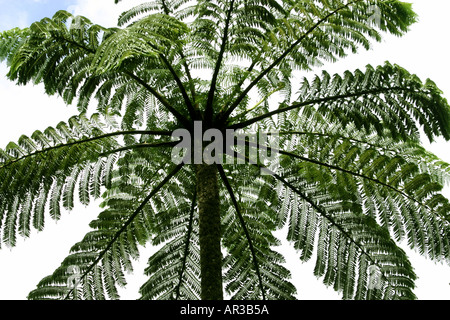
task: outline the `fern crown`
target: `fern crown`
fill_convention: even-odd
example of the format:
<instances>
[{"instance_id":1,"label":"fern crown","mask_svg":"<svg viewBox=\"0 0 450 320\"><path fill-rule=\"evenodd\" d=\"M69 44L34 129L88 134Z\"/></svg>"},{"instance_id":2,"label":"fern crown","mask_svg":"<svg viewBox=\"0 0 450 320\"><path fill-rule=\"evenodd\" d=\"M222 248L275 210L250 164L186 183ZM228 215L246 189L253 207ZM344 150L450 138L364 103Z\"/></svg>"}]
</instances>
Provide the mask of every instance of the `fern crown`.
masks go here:
<instances>
[{"instance_id":1,"label":"fern crown","mask_svg":"<svg viewBox=\"0 0 450 320\"><path fill-rule=\"evenodd\" d=\"M105 28L83 17L62 10L23 29L13 29L0 33L0 60L8 63L8 78L20 85L42 82L48 95L59 95L68 104L77 104L79 115L0 148L0 227L2 244L14 247L18 236L28 237L32 228L43 231L47 217L58 221L63 211L73 209L77 200L86 206L94 199L102 199L101 212L89 225L93 229L74 245L66 259L28 295L28 299L119 299L118 288L126 285L126 273L133 271L133 263L140 255L148 244L160 248L148 259L147 280L140 289L141 299L202 299L202 217L208 205L205 194L217 192L215 214L220 217L221 268L225 292L233 299L295 299L296 290L282 255L276 250L280 243L274 232L285 227L287 239L298 252L301 262L315 258L314 274L347 299L413 299L416 276L407 256L398 244L403 241L432 260L450 262L450 204L440 191L450 175L450 166L423 148L419 139L422 131L431 142L438 136L450 140L450 107L433 81L424 81L400 66L389 62L339 74L323 72L309 78L298 76L363 49L370 49L372 41L380 41L383 33L402 36L417 19L410 4L394 0L197 0L159 0L143 3L121 14L116 28ZM171 150L177 143L171 136L177 128L192 132L197 121L206 129L279 134L277 167L263 161L249 161L245 151L234 150L228 155L247 164L214 164L217 188L202 179L202 166L171 162ZM269 148L259 141L247 143L259 151ZM270 168L272 175L262 175L261 170Z\"/></svg>"}]
</instances>

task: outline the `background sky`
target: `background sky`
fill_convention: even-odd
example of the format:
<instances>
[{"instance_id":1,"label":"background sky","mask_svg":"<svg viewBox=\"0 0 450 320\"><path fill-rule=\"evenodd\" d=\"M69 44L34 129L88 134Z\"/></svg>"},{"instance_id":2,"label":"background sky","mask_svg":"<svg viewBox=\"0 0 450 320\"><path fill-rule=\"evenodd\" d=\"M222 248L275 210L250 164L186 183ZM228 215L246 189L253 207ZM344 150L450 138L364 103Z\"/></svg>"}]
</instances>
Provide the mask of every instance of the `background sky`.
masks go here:
<instances>
[{"instance_id":1,"label":"background sky","mask_svg":"<svg viewBox=\"0 0 450 320\"><path fill-rule=\"evenodd\" d=\"M449 77L450 65L450 45L448 39L450 31L450 21L447 16L450 11L450 0L408 0L414 5L414 9L419 15L419 22L413 26L408 34L401 38L386 36L382 43L376 43L370 51L362 51L332 65L322 67L332 74L364 67L368 64L375 66L383 63L387 60L400 65L423 79L430 78L442 89L446 98L450 99L450 81ZM72 212L63 215L62 219L57 222L47 219L45 231L41 233L32 233L31 239L18 238L18 245L11 250L3 246L0 252L0 299L24 299L42 278L52 273L67 255L72 245L81 240L89 230L88 224L99 212L98 201L87 207L77 205ZM5 147L9 141L16 141L22 134L31 135L36 129L43 130L49 126L54 126L60 121L65 121L77 112L74 106L67 106L59 98L45 96L42 86L19 87L5 79L6 67L3 62L0 66L0 148ZM138 0L124 0L118 5L114 5L113 0L0 0L0 31L16 27L25 27L46 16L51 17L58 9L65 9L73 13L84 15L96 23L110 27L114 26L119 14L126 9L144 1ZM416 282L417 287L415 292L419 299L450 299L450 267L446 265L436 264L420 256L406 247L402 246L409 256L419 278ZM293 275L293 283L298 287L298 299L341 299L338 294L324 286L321 279L316 279L313 275L314 262L301 264L295 251L285 245L279 249L286 256L287 264ZM143 273L146 261L151 254L152 248L142 249L142 260L136 264L135 272L127 277L129 284L125 290L121 290L123 299L135 299L139 297L138 290L145 280ZM446 161L450 163L450 142L439 141L430 145L425 142L428 148ZM450 190L447 186L443 194L450 198ZM282 231L279 238L283 238Z\"/></svg>"}]
</instances>

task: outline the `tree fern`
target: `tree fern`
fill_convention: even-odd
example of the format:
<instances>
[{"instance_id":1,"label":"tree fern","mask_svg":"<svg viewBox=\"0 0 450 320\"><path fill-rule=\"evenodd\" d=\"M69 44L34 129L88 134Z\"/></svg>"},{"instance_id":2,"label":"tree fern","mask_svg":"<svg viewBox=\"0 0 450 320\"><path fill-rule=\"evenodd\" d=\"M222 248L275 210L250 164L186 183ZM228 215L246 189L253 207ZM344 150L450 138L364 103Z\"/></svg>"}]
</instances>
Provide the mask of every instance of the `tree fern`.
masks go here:
<instances>
[{"instance_id":1,"label":"tree fern","mask_svg":"<svg viewBox=\"0 0 450 320\"><path fill-rule=\"evenodd\" d=\"M90 225L92 230L76 243L58 268L29 293L28 299L119 299L119 288L127 285L126 273L133 271L133 263L148 245L158 248L149 258L145 274L149 278L140 288L141 299L222 299L225 293L233 299L294 300L297 290L290 281L291 274L277 248L281 244L273 232L286 227L288 240L298 252L301 263L315 258L314 275L347 299L413 299L416 275L399 243L405 239L410 247L436 261L450 261L450 204L440 191L450 175L450 166L423 148L419 138L422 130L431 142L439 136L450 140L450 107L433 81L422 79L393 63L332 75L325 71L313 77L299 80L298 71L309 71L325 62L333 62L361 49L370 49L372 41L380 41L384 32L402 36L417 19L409 3L391 0L332 0L281 1L267 0L156 0L134 7L120 15L117 28L106 28L62 10L23 29L14 29L0 33L0 59L8 64L8 78L18 84L43 83L47 94L61 96L67 104L76 103L81 115L7 145L0 153L0 227L3 243L14 247L18 236L29 237L31 228L44 230L47 209L52 219L59 220L63 209L72 209L76 200L86 205L93 199L102 198L100 214ZM202 134L212 128L224 135L229 130L258 137L279 135L277 147L266 141L233 137L240 147L227 148L215 158L233 160L216 163L172 163L172 150L179 142L171 134L181 128L193 135L201 122ZM277 155L277 161L250 157L250 149ZM374 5L379 11L376 24L372 18ZM97 101L95 113L91 108L93 98ZM73 286L74 270L79 272Z\"/></svg>"}]
</instances>

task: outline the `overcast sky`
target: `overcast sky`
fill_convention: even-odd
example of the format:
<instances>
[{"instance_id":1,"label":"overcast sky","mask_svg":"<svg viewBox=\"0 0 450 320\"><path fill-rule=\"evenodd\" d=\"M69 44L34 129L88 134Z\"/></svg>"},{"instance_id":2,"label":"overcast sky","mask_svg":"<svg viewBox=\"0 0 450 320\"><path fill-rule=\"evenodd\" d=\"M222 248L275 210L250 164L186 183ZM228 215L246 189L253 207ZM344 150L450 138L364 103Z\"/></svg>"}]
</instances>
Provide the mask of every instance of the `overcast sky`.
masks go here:
<instances>
[{"instance_id":1,"label":"overcast sky","mask_svg":"<svg viewBox=\"0 0 450 320\"><path fill-rule=\"evenodd\" d=\"M383 42L375 44L371 51L359 53L333 65L323 66L330 73L340 72L357 68L364 68L367 64L378 65L387 60L400 65L423 79L432 78L443 91L446 97L450 98L449 62L450 48L448 37L450 30L450 20L447 15L450 10L450 0L411 0L420 20L405 37L399 38L387 36ZM42 278L52 273L67 255L71 246L82 239L89 230L87 225L99 211L96 203L88 207L78 206L71 212L67 214L57 223L48 219L43 233L33 234L31 238L25 241L19 238L18 246L11 250L4 247L0 250L0 299L24 299ZM3 148L10 141L16 141L23 134L29 135L37 129L42 130L49 126L54 126L60 121L65 121L71 116L76 114L76 109L72 106L66 106L58 97L46 97L41 86L18 87L5 79L6 67L4 63L0 65L0 147ZM107 26L114 26L118 16L123 10L144 1L125 0L119 5L114 5L112 0L0 0L0 31L16 27L25 27L46 16L51 17L58 9L65 9L77 14L85 15L94 22ZM450 299L450 267L446 265L436 265L403 246L409 255L418 276L416 294L419 299ZM301 264L293 250L283 247L290 268L293 274L293 280L299 291L298 299L338 299L339 295L325 287L312 273L313 263ZM138 297L138 289L145 280L142 274L145 263L136 264L135 274L129 277L129 285L121 296L126 299L134 299ZM450 162L450 143L440 141L427 147L443 159ZM142 262L147 260L150 253L144 250ZM450 198L450 192L446 188L445 195Z\"/></svg>"}]
</instances>

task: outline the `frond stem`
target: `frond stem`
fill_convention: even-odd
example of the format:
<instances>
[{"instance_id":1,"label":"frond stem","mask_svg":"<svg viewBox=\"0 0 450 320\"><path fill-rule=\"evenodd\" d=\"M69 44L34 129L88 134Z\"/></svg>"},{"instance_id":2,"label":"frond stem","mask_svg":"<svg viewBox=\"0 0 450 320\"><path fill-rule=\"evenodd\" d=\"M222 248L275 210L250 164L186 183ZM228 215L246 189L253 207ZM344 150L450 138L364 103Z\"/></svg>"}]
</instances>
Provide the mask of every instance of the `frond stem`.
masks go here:
<instances>
[{"instance_id":1,"label":"frond stem","mask_svg":"<svg viewBox=\"0 0 450 320\"><path fill-rule=\"evenodd\" d=\"M246 80L257 64L260 60L262 53L262 51L260 51L256 58L256 59L253 60L251 64L247 69L245 73L245 75L238 83L229 98L220 111L221 113L225 111L229 105L230 101L238 92L239 91Z\"/></svg>"},{"instance_id":2,"label":"frond stem","mask_svg":"<svg viewBox=\"0 0 450 320\"><path fill-rule=\"evenodd\" d=\"M173 76L175 81L177 84L179 88L184 100L192 120L196 120L196 112L183 84L175 71L170 63L165 56L161 52L159 55ZM192 90L192 79L190 79L191 94L195 95L195 91ZM187 73L190 74L189 69L187 69ZM184 67L187 68L187 64L184 64ZM182 52L180 56L183 56Z\"/></svg>"},{"instance_id":3,"label":"frond stem","mask_svg":"<svg viewBox=\"0 0 450 320\"><path fill-rule=\"evenodd\" d=\"M178 300L180 295L180 289L182 282L182 278L186 268L187 257L189 253L189 247L193 226L193 220L195 211L196 201L197 196L196 187L194 185L194 193L191 206L189 221L188 229L187 232L185 245L183 259L182 263L182 267L180 271L179 279L176 291L176 299L174 300Z\"/></svg>"},{"instance_id":4,"label":"frond stem","mask_svg":"<svg viewBox=\"0 0 450 320\"><path fill-rule=\"evenodd\" d=\"M169 142L149 143L144 143L127 146L109 151L101 154L98 156L102 157L115 153L132 150L137 149L151 148L166 147L172 147L179 143L181 141L167 141Z\"/></svg>"},{"instance_id":5,"label":"frond stem","mask_svg":"<svg viewBox=\"0 0 450 320\"><path fill-rule=\"evenodd\" d=\"M359 92L349 93L343 94L322 98L315 99L293 104L291 106L280 108L240 123L234 124L227 127L230 129L239 129L244 128L252 124L265 119L281 113L300 108L308 105L328 102L341 99L354 98L360 97L365 95L385 93L386 92L400 90L408 91L408 89L397 87L387 87L370 90L366 90Z\"/></svg>"},{"instance_id":6,"label":"frond stem","mask_svg":"<svg viewBox=\"0 0 450 320\"><path fill-rule=\"evenodd\" d=\"M282 135L305 135L321 137L330 138L339 138L337 139L347 140L355 142L359 144L364 144L369 146L375 148L381 149L386 152L399 152L396 150L387 148L384 146L366 141L341 135L335 134L330 134L319 132L296 131L286 131L284 132L280 132L277 134Z\"/></svg>"},{"instance_id":7,"label":"frond stem","mask_svg":"<svg viewBox=\"0 0 450 320\"><path fill-rule=\"evenodd\" d=\"M247 87L236 100L222 115L220 119L221 121L225 122L231 114L239 105L242 101L258 82L287 57L300 43L316 29L324 22L329 18L337 13L342 10L355 3L363 1L364 0L357 0L350 2L343 6L338 8L331 12L321 19L297 40L278 58L268 67L259 74Z\"/></svg>"},{"instance_id":8,"label":"frond stem","mask_svg":"<svg viewBox=\"0 0 450 320\"><path fill-rule=\"evenodd\" d=\"M163 8L164 14L169 15L170 15L171 12L167 5L167 4L165 0L162 0L161 3L161 4Z\"/></svg>"},{"instance_id":9,"label":"frond stem","mask_svg":"<svg viewBox=\"0 0 450 320\"><path fill-rule=\"evenodd\" d=\"M205 110L205 119L208 124L212 121L213 115L213 106L215 91L216 89L218 76L221 69L227 43L229 34L228 33L229 28L235 0L231 0L230 5L225 22L224 32L223 34L221 46L218 58L216 63L215 68L211 82L211 86L209 92Z\"/></svg>"},{"instance_id":10,"label":"frond stem","mask_svg":"<svg viewBox=\"0 0 450 320\"><path fill-rule=\"evenodd\" d=\"M269 99L272 95L279 91L283 89L284 88L278 87L270 92L256 104L256 105L249 109L234 117L229 120L231 120L240 118L244 116L252 111L256 109L263 103Z\"/></svg>"},{"instance_id":11,"label":"frond stem","mask_svg":"<svg viewBox=\"0 0 450 320\"><path fill-rule=\"evenodd\" d=\"M157 98L175 117L182 124L187 128L190 128L191 125L188 119L184 116L171 105L164 96L151 86L143 80L133 73L128 71L123 71L124 73L137 82L145 88Z\"/></svg>"},{"instance_id":12,"label":"frond stem","mask_svg":"<svg viewBox=\"0 0 450 320\"><path fill-rule=\"evenodd\" d=\"M227 177L222 166L218 164L217 167L222 180L227 189L232 201L239 219L241 225L247 239L252 256L254 267L258 277L259 285L262 294L263 300L266 300L263 284L262 278L260 272L259 265L257 259L256 254L251 237L248 230L244 219L240 210L240 208L235 196L233 190Z\"/></svg>"},{"instance_id":13,"label":"frond stem","mask_svg":"<svg viewBox=\"0 0 450 320\"><path fill-rule=\"evenodd\" d=\"M192 99L193 104L195 105L196 96L195 89L193 82L193 79L188 65L185 59L186 58L182 50L180 48L179 52L180 56L183 61L183 66L184 68L189 81L189 83ZM164 14L170 16L172 12L170 10L165 0L162 0L161 3L163 8ZM194 113L192 114L195 114L195 109L194 107Z\"/></svg>"}]
</instances>

